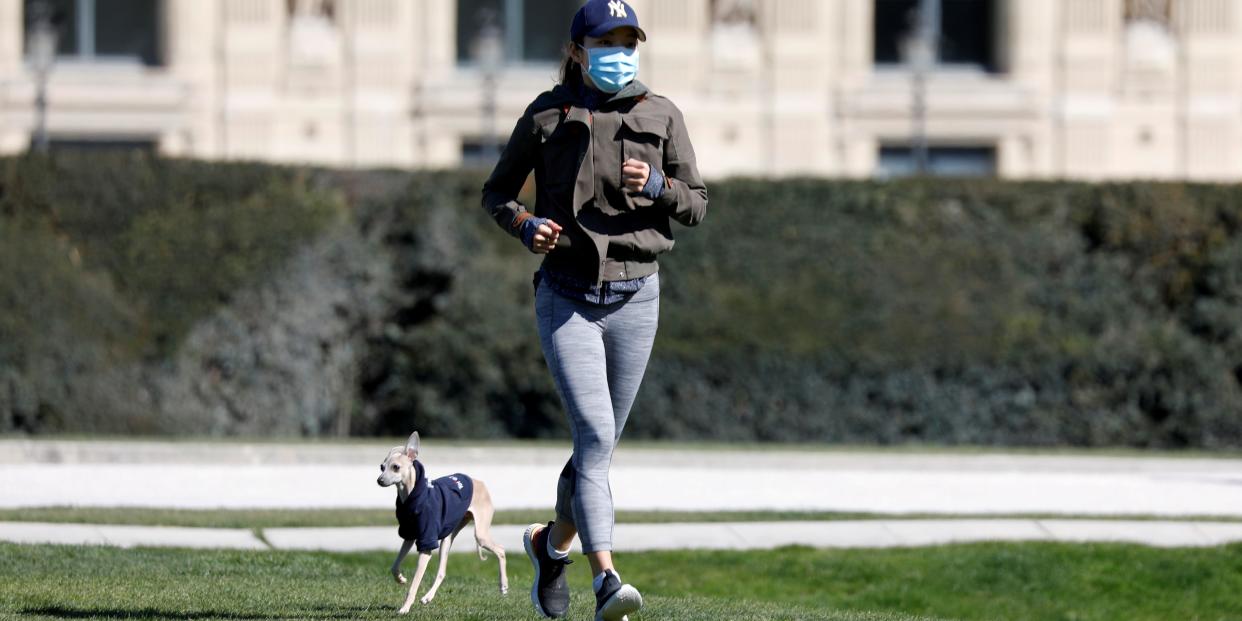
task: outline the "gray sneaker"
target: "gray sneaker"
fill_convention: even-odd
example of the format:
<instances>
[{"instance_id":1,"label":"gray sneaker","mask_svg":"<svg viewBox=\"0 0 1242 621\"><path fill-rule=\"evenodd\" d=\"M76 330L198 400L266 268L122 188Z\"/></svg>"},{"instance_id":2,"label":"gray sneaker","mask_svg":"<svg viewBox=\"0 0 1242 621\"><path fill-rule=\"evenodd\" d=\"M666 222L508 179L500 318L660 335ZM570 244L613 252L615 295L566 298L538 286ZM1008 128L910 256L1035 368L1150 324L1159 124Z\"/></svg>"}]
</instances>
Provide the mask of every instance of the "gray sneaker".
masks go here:
<instances>
[{"instance_id":1,"label":"gray sneaker","mask_svg":"<svg viewBox=\"0 0 1242 621\"><path fill-rule=\"evenodd\" d=\"M604 579L600 589L596 593L597 603L595 621L628 621L628 614L638 611L642 606L642 596L636 588L628 584L622 584L617 574L611 570L606 570Z\"/></svg>"},{"instance_id":2,"label":"gray sneaker","mask_svg":"<svg viewBox=\"0 0 1242 621\"><path fill-rule=\"evenodd\" d=\"M532 587L531 598L539 615L554 618L564 617L568 612L570 599L569 590L565 576L565 566L573 562L567 558L562 560L552 559L547 551L547 536L554 522L549 522L546 526L537 523L529 526L523 536L524 547L534 567L535 575Z\"/></svg>"}]
</instances>

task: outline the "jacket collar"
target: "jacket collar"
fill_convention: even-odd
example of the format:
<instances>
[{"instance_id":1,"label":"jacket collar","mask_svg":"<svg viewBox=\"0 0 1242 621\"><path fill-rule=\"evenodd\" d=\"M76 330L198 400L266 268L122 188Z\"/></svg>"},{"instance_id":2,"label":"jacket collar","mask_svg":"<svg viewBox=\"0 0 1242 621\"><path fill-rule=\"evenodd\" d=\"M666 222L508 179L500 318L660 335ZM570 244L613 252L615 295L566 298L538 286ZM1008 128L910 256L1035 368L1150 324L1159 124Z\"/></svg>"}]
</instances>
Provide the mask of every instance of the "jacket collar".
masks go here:
<instances>
[{"instance_id":1,"label":"jacket collar","mask_svg":"<svg viewBox=\"0 0 1242 621\"><path fill-rule=\"evenodd\" d=\"M592 88L583 83L570 86L563 84L556 85L551 92L554 98L553 104L559 107L567 104L577 107L594 110L620 102L627 99L637 98L650 93L649 89L637 79L632 81L616 94L609 94Z\"/></svg>"}]
</instances>

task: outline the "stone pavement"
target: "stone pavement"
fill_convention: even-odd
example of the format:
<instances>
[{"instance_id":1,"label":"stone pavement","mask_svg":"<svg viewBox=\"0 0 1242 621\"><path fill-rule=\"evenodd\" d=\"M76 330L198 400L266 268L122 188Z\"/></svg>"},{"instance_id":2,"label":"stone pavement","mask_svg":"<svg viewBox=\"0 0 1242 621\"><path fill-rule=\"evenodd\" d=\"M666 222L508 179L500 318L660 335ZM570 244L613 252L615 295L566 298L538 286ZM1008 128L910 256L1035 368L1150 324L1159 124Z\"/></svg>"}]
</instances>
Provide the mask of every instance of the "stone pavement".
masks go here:
<instances>
[{"instance_id":1,"label":"stone pavement","mask_svg":"<svg viewBox=\"0 0 1242 621\"><path fill-rule=\"evenodd\" d=\"M757 550L796 545L824 548L891 548L987 541L1124 542L1163 547L1200 547L1242 542L1242 523L1157 521L1083 520L976 519L972 520L868 520L864 521L634 524L617 524L614 539L618 550L637 551L681 549ZM121 547L155 547L353 551L395 550L400 546L395 527L339 528L264 528L263 540L247 529L180 528L0 522L0 541L31 544L106 545ZM523 526L500 525L493 527L493 538L506 549L521 554ZM472 530L466 529L452 551L474 553Z\"/></svg>"},{"instance_id":2,"label":"stone pavement","mask_svg":"<svg viewBox=\"0 0 1242 621\"><path fill-rule=\"evenodd\" d=\"M779 510L970 515L1023 514L1093 516L1189 516L1242 517L1242 459L1155 456L1059 455L953 452L864 451L763 448L662 447L622 443L612 466L612 488L617 509L702 511ZM394 491L376 486L377 468L392 442L315 443L253 443L113 441L0 440L0 508L62 505L191 508L390 508ZM570 451L568 445L469 445L424 439L423 460L431 477L460 471L486 481L499 509L552 507L556 478ZM67 492L69 481L75 482L71 498Z\"/></svg>"},{"instance_id":3,"label":"stone pavement","mask_svg":"<svg viewBox=\"0 0 1242 621\"><path fill-rule=\"evenodd\" d=\"M883 519L860 521L618 525L614 538L618 549L759 549L794 544L828 548L916 546L973 541L1118 541L1160 546L1209 546L1242 541L1242 521L1210 521L1202 517L1242 518L1242 459L1196 457L873 451L637 445L622 445L611 471L617 509L699 511L778 510L942 514L960 519ZM0 441L0 508L54 506L210 508L392 508L394 491L376 486L377 468L392 442L319 443L315 442L82 441L4 439ZM0 523L0 541L94 545L261 549L396 550L396 528L265 529L260 537L250 530L22 523ZM551 508L556 477L569 453L568 444L460 444L426 439L422 458L431 476L463 471L487 482L499 509ZM521 550L521 526L496 526L495 539L509 550ZM983 519L998 514L1106 516L1110 519ZM469 538L455 546L456 551L474 551ZM1125 520L1123 516L1160 516L1161 520ZM1197 521L1178 521L1178 516L1199 516Z\"/></svg>"}]
</instances>

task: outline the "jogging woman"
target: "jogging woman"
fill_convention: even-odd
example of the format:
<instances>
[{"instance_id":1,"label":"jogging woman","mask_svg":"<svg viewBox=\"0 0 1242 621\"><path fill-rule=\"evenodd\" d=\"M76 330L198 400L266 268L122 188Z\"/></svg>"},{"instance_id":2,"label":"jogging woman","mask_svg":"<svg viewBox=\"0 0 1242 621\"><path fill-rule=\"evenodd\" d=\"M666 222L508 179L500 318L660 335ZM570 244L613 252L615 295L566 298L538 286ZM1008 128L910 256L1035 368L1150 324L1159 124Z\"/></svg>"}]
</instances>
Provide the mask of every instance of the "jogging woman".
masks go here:
<instances>
[{"instance_id":1,"label":"jogging woman","mask_svg":"<svg viewBox=\"0 0 1242 621\"><path fill-rule=\"evenodd\" d=\"M570 421L574 450L558 481L554 522L530 525L523 540L536 572L531 596L538 613L552 618L567 615L570 600L564 572L572 539L578 535L594 576L596 619L620 620L641 607L642 597L633 586L622 583L612 560L614 512L608 476L611 460L646 368L657 327L660 285L656 257L674 246L670 219L691 227L704 219L708 201L681 113L669 100L654 94L635 78L639 68L638 42L647 40L632 8L622 0L589 0L574 16L559 85L537 97L521 117L484 189L483 205L498 224L533 252L546 255L535 277L536 317L544 356ZM533 214L515 199L532 169L536 177L536 206Z\"/></svg>"}]
</instances>

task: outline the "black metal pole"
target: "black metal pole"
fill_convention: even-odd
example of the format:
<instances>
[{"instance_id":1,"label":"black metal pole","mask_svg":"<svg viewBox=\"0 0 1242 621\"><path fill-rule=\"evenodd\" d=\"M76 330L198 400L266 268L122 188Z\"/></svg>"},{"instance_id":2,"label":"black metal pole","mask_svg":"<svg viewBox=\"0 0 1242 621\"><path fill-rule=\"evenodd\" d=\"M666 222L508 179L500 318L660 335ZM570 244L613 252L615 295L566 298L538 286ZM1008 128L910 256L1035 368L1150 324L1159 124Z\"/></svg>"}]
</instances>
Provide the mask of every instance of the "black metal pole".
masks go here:
<instances>
[{"instance_id":1,"label":"black metal pole","mask_svg":"<svg viewBox=\"0 0 1242 621\"><path fill-rule=\"evenodd\" d=\"M47 85L50 72L55 59L57 48L57 33L55 25L55 18L51 5L43 0L39 0L30 4L30 37L28 41L28 49L33 66L36 90L34 103L35 119L32 140L33 151L43 154L48 153L50 142L47 125L48 108Z\"/></svg>"}]
</instances>

